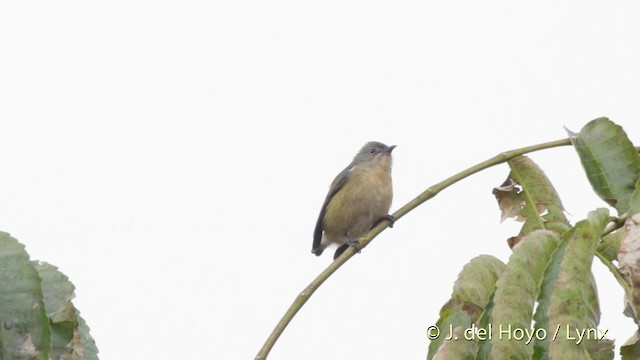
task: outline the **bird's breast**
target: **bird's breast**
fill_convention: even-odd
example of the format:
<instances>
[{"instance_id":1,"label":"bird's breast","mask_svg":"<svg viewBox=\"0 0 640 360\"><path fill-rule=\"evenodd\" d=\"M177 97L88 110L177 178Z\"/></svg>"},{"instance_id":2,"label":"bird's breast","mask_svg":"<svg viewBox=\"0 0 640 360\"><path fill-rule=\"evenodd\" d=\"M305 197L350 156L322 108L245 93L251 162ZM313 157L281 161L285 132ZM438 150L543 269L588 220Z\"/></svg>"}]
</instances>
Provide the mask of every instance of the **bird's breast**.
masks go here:
<instances>
[{"instance_id":1,"label":"bird's breast","mask_svg":"<svg viewBox=\"0 0 640 360\"><path fill-rule=\"evenodd\" d=\"M390 171L381 167L367 167L357 168L352 170L346 183L334 196L327 206L324 222L325 232L332 233L336 236L346 236L351 238L363 236L379 219L388 214L392 199L392 184Z\"/></svg>"}]
</instances>

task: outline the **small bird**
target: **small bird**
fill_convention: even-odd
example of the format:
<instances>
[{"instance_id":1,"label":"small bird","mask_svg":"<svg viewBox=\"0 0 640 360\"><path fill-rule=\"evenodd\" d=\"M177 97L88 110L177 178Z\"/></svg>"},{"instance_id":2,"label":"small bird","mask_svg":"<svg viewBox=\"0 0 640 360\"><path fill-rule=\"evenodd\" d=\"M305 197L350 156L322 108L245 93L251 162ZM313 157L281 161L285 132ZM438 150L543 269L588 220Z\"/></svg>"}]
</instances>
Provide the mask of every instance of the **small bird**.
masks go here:
<instances>
[{"instance_id":1,"label":"small bird","mask_svg":"<svg viewBox=\"0 0 640 360\"><path fill-rule=\"evenodd\" d=\"M355 156L353 160L333 181L323 204L315 227L312 251L317 256L321 255L326 247L335 243L339 246L334 255L334 260L351 245L358 250L358 239L364 235L382 220L387 219L393 224L393 219L388 213L393 197L391 173L392 158L391 153L396 146L389 146L376 141L366 143Z\"/></svg>"}]
</instances>

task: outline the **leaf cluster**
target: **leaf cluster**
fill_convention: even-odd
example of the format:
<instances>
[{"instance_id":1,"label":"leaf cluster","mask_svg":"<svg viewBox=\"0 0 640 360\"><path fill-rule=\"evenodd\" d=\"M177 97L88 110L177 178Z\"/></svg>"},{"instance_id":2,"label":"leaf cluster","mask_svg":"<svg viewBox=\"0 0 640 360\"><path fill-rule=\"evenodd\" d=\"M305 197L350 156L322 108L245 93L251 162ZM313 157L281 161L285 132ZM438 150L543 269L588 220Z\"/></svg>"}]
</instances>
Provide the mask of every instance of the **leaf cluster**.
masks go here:
<instances>
[{"instance_id":1,"label":"leaf cluster","mask_svg":"<svg viewBox=\"0 0 640 360\"><path fill-rule=\"evenodd\" d=\"M506 264L497 259L482 255L472 260L463 269L454 285L452 297L442 308L437 326L456 330L453 335L462 334L462 330L473 329L471 334L446 341L440 338L431 341L427 359L614 359L614 342L602 334L597 288L590 269L595 256L607 266L626 293L626 314L639 324L640 304L640 155L621 127L606 118L600 118L590 122L578 133L569 132L569 136L595 193L617 212L617 217L609 216L609 209L603 208L592 210L585 219L572 226L566 218L560 197L541 168L524 155L508 160L510 171L506 181L492 190L502 211L502 219L513 218L523 223L520 233L507 240L513 252ZM623 359L640 359L640 335L636 332L620 349ZM491 276L473 277L469 275L486 273L488 268L492 269ZM478 294L479 287L483 296L469 296Z\"/></svg>"}]
</instances>

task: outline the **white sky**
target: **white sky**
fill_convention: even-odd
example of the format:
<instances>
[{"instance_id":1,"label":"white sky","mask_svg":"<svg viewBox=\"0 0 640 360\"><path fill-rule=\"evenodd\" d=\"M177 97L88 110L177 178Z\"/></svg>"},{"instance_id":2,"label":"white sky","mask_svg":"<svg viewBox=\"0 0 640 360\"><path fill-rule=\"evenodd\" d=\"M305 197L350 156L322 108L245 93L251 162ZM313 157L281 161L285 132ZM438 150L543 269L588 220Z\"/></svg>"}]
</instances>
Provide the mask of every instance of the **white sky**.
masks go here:
<instances>
[{"instance_id":1,"label":"white sky","mask_svg":"<svg viewBox=\"0 0 640 360\"><path fill-rule=\"evenodd\" d=\"M394 152L394 211L431 185L501 151L566 137L563 125L576 132L592 118L607 116L624 127L635 144L640 144L640 26L640 2L552 1L449 1L224 1L82 1L3 2L0 6L0 227L23 242L33 258L57 265L77 286L75 303L89 323L103 359L251 359L294 298L331 260L330 252L318 258L310 254L313 228L330 181L350 160L363 143L372 139L399 146ZM272 351L271 359L421 359L427 355L426 327L434 324L461 267L477 254L491 254L507 262L510 252L504 239L517 233L521 225L508 220L503 225L491 190L508 176L505 164L463 181L401 219L327 281L294 319ZM574 151L568 146L531 155L553 181L574 223L603 203L590 190ZM596 259L604 326L619 346L633 333L633 321L622 316L622 290Z\"/></svg>"}]
</instances>

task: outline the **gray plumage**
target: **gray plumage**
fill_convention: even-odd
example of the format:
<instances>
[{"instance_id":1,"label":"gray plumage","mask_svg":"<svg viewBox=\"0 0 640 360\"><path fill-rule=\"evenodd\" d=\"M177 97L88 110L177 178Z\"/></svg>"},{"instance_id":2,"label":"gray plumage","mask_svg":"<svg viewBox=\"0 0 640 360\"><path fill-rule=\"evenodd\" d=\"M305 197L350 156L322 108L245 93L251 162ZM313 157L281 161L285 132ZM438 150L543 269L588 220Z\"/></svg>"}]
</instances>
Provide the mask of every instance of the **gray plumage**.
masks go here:
<instances>
[{"instance_id":1,"label":"gray plumage","mask_svg":"<svg viewBox=\"0 0 640 360\"><path fill-rule=\"evenodd\" d=\"M357 240L365 234L379 221L387 215L392 201L391 160L391 153L395 146L387 146L379 142L368 142L360 150L349 165L337 175L331 184L330 189L323 204L315 227L312 252L319 256L327 246L334 244L339 245L334 257L338 256L350 245L356 244Z\"/></svg>"}]
</instances>

